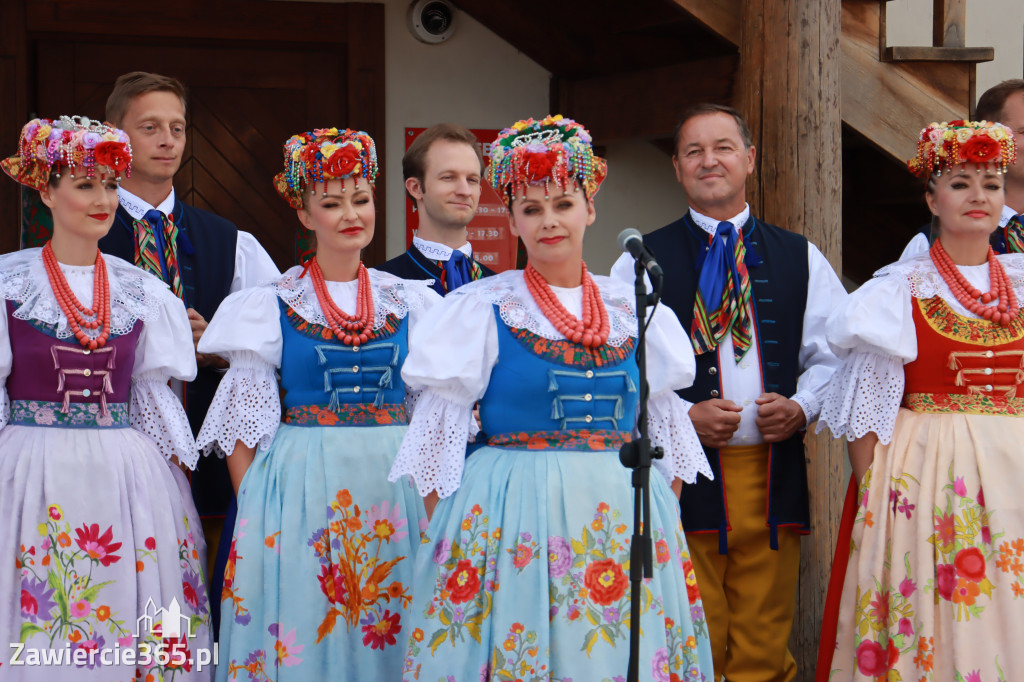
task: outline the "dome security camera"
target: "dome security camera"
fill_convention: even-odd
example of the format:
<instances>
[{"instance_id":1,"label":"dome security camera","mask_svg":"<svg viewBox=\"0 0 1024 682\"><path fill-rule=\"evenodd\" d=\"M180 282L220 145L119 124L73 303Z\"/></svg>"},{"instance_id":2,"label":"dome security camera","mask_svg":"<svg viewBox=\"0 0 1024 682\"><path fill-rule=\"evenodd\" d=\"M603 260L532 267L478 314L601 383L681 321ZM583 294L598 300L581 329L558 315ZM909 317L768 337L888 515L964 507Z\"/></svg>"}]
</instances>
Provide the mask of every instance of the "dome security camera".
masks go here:
<instances>
[{"instance_id":1,"label":"dome security camera","mask_svg":"<svg viewBox=\"0 0 1024 682\"><path fill-rule=\"evenodd\" d=\"M414 0L410 6L407 16L409 30L413 36L422 42L430 44L442 43L452 36L455 26L455 7L447 0Z\"/></svg>"}]
</instances>

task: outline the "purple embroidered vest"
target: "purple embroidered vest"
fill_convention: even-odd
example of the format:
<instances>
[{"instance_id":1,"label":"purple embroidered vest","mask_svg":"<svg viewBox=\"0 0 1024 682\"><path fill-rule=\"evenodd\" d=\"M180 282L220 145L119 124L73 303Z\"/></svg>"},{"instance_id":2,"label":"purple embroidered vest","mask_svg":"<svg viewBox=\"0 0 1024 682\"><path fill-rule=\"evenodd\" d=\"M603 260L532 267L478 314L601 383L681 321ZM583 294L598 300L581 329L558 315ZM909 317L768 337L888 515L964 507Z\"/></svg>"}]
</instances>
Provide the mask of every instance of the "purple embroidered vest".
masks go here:
<instances>
[{"instance_id":1,"label":"purple embroidered vest","mask_svg":"<svg viewBox=\"0 0 1024 682\"><path fill-rule=\"evenodd\" d=\"M103 347L91 351L83 347L73 338L69 341L58 339L38 321L24 321L14 317L15 303L6 300L6 311L9 336L14 362L6 386L11 405L10 424L72 428L108 428L129 427L128 406L132 371L137 343L143 324L138 320L129 333L119 336L111 336Z\"/></svg>"}]
</instances>

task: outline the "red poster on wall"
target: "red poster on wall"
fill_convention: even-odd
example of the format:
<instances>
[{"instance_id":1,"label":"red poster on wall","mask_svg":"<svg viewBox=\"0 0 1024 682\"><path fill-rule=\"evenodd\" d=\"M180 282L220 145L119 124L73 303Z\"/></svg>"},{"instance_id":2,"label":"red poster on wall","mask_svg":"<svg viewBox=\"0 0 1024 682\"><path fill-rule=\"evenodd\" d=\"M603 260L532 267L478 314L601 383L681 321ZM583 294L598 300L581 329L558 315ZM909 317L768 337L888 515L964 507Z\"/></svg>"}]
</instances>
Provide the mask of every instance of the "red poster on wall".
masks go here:
<instances>
[{"instance_id":1,"label":"red poster on wall","mask_svg":"<svg viewBox=\"0 0 1024 682\"><path fill-rule=\"evenodd\" d=\"M482 179L481 196L475 216L468 226L468 239L473 247L473 254L476 260L497 272L515 268L517 253L517 238L511 234L508 223L508 211L498 194L486 181ZM418 226L418 217L414 203L406 194L406 238L407 248L411 245L413 237ZM490 163L489 145L497 136L500 130L472 129L471 132L476 136L484 157L485 165ZM407 150L416 137L423 132L426 128L405 128L405 149Z\"/></svg>"}]
</instances>

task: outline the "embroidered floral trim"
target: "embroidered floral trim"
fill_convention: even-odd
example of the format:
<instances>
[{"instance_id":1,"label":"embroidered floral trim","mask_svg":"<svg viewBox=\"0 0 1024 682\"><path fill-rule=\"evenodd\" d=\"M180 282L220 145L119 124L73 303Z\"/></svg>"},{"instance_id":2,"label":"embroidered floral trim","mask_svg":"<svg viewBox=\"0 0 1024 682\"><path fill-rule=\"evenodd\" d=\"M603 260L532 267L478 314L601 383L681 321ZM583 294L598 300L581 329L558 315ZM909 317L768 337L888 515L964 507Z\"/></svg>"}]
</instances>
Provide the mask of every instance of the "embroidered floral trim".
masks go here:
<instances>
[{"instance_id":1,"label":"embroidered floral trim","mask_svg":"<svg viewBox=\"0 0 1024 682\"><path fill-rule=\"evenodd\" d=\"M569 450L592 450L596 451L617 449L631 440L631 434L625 431L589 430L548 431L533 431L502 434L490 437L488 445L496 447L526 448L532 450L554 449Z\"/></svg>"},{"instance_id":2,"label":"embroidered floral trim","mask_svg":"<svg viewBox=\"0 0 1024 682\"><path fill-rule=\"evenodd\" d=\"M337 410L331 410L325 406L313 405L298 406L287 409L283 421L294 426L364 426L387 425L408 425L408 417L404 404L385 404L378 408L370 404L350 404L341 405Z\"/></svg>"},{"instance_id":3,"label":"embroidered floral trim","mask_svg":"<svg viewBox=\"0 0 1024 682\"><path fill-rule=\"evenodd\" d=\"M916 412L929 413L957 413L1024 417L1024 398L1013 398L975 394L910 393L905 396L903 402L904 406Z\"/></svg>"},{"instance_id":4,"label":"embroidered floral trim","mask_svg":"<svg viewBox=\"0 0 1024 682\"><path fill-rule=\"evenodd\" d=\"M1024 308L1007 328L988 320L965 317L955 312L939 295L928 299L914 299L922 315L931 328L944 337L975 345L993 346L1006 344L1024 338Z\"/></svg>"},{"instance_id":5,"label":"embroidered floral trim","mask_svg":"<svg viewBox=\"0 0 1024 682\"><path fill-rule=\"evenodd\" d=\"M14 400L11 404L10 425L20 425L71 428L129 428L129 408L127 403L108 403L105 415L99 403L70 403L67 413L63 411L62 403L30 400Z\"/></svg>"},{"instance_id":6,"label":"embroidered floral trim","mask_svg":"<svg viewBox=\"0 0 1024 682\"><path fill-rule=\"evenodd\" d=\"M635 338L627 338L622 346L616 347L606 344L596 348L588 348L564 339L560 340L552 340L544 338L524 328L509 328L510 333L527 351L549 361L568 366L585 368L614 366L623 362L631 355L635 344Z\"/></svg>"},{"instance_id":7,"label":"embroidered floral trim","mask_svg":"<svg viewBox=\"0 0 1024 682\"><path fill-rule=\"evenodd\" d=\"M286 307L286 317L291 326L299 333L309 338L327 340L335 340L335 334L328 326L314 323L308 321L291 307ZM385 338L394 335L401 324L402 319L392 314L388 314L383 326L374 329L369 335L367 341Z\"/></svg>"}]
</instances>

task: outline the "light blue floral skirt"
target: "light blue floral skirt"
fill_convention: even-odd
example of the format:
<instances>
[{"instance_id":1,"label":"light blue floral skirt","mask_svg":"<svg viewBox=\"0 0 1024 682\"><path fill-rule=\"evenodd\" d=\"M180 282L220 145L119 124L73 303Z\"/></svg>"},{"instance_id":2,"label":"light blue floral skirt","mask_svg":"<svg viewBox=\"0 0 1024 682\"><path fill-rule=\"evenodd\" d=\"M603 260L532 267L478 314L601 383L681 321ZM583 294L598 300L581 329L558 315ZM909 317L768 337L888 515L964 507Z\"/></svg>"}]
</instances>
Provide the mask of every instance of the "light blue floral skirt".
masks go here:
<instances>
[{"instance_id":1,"label":"light blue floral skirt","mask_svg":"<svg viewBox=\"0 0 1024 682\"><path fill-rule=\"evenodd\" d=\"M544 680L588 682L625 679L628 665L630 606L629 560L633 497L629 471L620 465L617 451L539 450L483 447L468 458L459 491L439 503L426 534L430 542L417 557L404 680L475 682L487 680ZM712 679L712 661L704 614L679 517L678 502L662 475L651 471L654 577L643 584L641 622L640 679L663 681Z\"/></svg>"},{"instance_id":2,"label":"light blue floral skirt","mask_svg":"<svg viewBox=\"0 0 1024 682\"><path fill-rule=\"evenodd\" d=\"M270 449L259 451L241 483L236 524L224 580L217 680L339 680L399 680L406 637L414 557L426 524L423 502L409 480L391 484L386 479L406 426L304 427L282 424Z\"/></svg>"}]
</instances>

